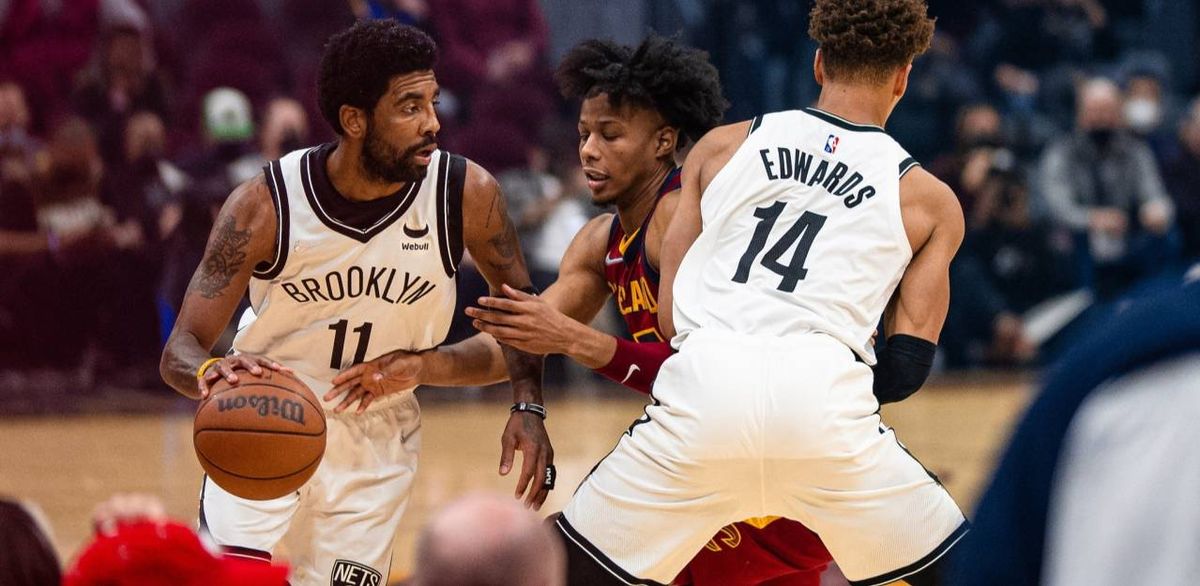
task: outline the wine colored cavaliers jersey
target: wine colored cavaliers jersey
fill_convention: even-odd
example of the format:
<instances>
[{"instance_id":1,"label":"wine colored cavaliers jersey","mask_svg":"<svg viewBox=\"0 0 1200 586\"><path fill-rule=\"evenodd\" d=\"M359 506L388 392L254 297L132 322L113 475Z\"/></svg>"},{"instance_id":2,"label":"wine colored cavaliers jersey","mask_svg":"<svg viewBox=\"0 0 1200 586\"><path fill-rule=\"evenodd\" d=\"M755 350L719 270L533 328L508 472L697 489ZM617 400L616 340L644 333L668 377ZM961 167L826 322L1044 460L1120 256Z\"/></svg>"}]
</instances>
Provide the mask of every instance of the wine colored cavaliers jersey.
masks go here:
<instances>
[{"instance_id":1,"label":"wine colored cavaliers jersey","mask_svg":"<svg viewBox=\"0 0 1200 586\"><path fill-rule=\"evenodd\" d=\"M693 329L704 328L764 336L822 333L840 340L868 364L876 363L870 339L913 254L901 218L899 191L900 178L917 164L904 149L879 127L853 123L813 108L768 114L754 120L746 140L707 186L700 203L703 230L682 261L673 290L675 322L680 335L672 342L678 348Z\"/></svg>"},{"instance_id":2,"label":"wine colored cavaliers jersey","mask_svg":"<svg viewBox=\"0 0 1200 586\"><path fill-rule=\"evenodd\" d=\"M446 337L455 307L457 267L463 251L461 201L467 160L443 151L434 152L424 180L414 182L391 196L368 202L352 202L338 194L327 174L326 161L334 143L291 153L265 167L265 179L274 200L278 222L276 257L255 269L249 287L250 308L243 314L233 346L238 352L262 355L291 368L320 397L331 387L329 381L341 370L398 349L421 350L435 347Z\"/></svg>"},{"instance_id":3,"label":"wine colored cavaliers jersey","mask_svg":"<svg viewBox=\"0 0 1200 586\"><path fill-rule=\"evenodd\" d=\"M659 272L649 264L645 250L645 236L658 204L663 196L680 188L681 170L677 168L667 176L657 194L655 204L640 226L630 234L626 234L617 215L613 215L606 256L604 260L606 280L632 339L638 342L666 342L658 326L658 294Z\"/></svg>"}]
</instances>

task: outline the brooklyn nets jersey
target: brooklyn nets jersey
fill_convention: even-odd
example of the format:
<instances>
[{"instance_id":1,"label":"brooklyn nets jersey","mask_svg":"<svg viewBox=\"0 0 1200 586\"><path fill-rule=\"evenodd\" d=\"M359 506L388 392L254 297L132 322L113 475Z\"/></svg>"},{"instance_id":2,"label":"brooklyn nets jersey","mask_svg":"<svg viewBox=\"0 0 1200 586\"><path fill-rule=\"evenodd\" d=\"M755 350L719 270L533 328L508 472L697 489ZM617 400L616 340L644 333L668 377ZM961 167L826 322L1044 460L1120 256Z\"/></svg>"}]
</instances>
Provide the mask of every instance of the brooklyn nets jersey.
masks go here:
<instances>
[{"instance_id":1,"label":"brooklyn nets jersey","mask_svg":"<svg viewBox=\"0 0 1200 586\"><path fill-rule=\"evenodd\" d=\"M463 250L461 200L466 168L466 159L436 150L425 178L392 195L372 202L351 202L337 193L328 175L325 164L333 143L291 153L265 167L266 182L274 199L278 222L276 254L272 262L257 266L249 286L250 308L243 314L233 346L235 351L262 355L294 369L319 397L331 387L329 381L341 370L398 349L421 350L439 345L448 332L455 305L455 275Z\"/></svg>"},{"instance_id":2,"label":"brooklyn nets jersey","mask_svg":"<svg viewBox=\"0 0 1200 586\"><path fill-rule=\"evenodd\" d=\"M828 334L844 343L870 365L876 361L869 339L913 254L900 217L899 180L917 163L880 127L856 124L812 108L769 114L754 120L744 143L711 182L701 198L702 232L683 260L674 285L674 315L679 335L674 342L677 348L692 329L713 328L754 335L774 336L813 332Z\"/></svg>"}]
</instances>

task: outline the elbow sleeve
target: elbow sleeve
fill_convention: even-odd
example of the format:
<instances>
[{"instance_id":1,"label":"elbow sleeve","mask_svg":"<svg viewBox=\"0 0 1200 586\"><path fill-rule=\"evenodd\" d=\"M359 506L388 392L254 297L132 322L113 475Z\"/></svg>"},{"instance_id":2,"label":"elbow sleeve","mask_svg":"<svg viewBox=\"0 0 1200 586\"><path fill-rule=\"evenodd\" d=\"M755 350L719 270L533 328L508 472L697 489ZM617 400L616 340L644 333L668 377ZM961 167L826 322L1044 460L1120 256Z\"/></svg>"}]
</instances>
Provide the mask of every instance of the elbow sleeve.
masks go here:
<instances>
[{"instance_id":1,"label":"elbow sleeve","mask_svg":"<svg viewBox=\"0 0 1200 586\"><path fill-rule=\"evenodd\" d=\"M904 334L898 334L888 338L886 347L877 356L878 361L874 369L874 394L881 405L901 401L915 393L924 383L932 368L936 345L932 342Z\"/></svg>"}]
</instances>

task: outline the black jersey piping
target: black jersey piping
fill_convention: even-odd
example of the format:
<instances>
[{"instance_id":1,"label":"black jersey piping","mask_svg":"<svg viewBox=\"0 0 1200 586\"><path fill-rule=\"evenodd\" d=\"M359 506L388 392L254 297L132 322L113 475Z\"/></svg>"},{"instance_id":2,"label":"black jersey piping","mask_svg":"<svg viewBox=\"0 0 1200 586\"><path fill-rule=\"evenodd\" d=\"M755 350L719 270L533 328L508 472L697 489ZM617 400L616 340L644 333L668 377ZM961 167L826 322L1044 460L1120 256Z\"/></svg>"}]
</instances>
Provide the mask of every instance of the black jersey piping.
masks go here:
<instances>
[{"instance_id":1,"label":"black jersey piping","mask_svg":"<svg viewBox=\"0 0 1200 586\"><path fill-rule=\"evenodd\" d=\"M276 278L282 271L286 263L290 241L290 217L287 192L279 161L272 161L263 170L265 180L271 194L276 210L277 221L276 238L276 249L273 262L265 268L256 268L252 276L262 280L270 280Z\"/></svg>"},{"instance_id":2,"label":"black jersey piping","mask_svg":"<svg viewBox=\"0 0 1200 586\"><path fill-rule=\"evenodd\" d=\"M466 170L466 160L459 156L443 152L441 156L436 193L437 200L436 205L439 248L444 269L448 277L454 277L462 257L464 248L463 235L462 201Z\"/></svg>"},{"instance_id":3,"label":"black jersey piping","mask_svg":"<svg viewBox=\"0 0 1200 586\"><path fill-rule=\"evenodd\" d=\"M359 228L342 223L328 214L322 206L314 188L312 176L313 155L317 149L311 149L303 155L301 163L301 176L306 197L315 216L330 229L338 233L363 243L368 242L371 238L385 230L393 223L402 217L415 200L418 188L424 181L414 181L409 184L408 190L400 199L396 208L381 218L372 226L365 228Z\"/></svg>"},{"instance_id":4,"label":"black jersey piping","mask_svg":"<svg viewBox=\"0 0 1200 586\"><path fill-rule=\"evenodd\" d=\"M910 156L902 161L899 165L899 175L901 178L908 172L914 168L920 166L920 163L914 158Z\"/></svg>"},{"instance_id":5,"label":"black jersey piping","mask_svg":"<svg viewBox=\"0 0 1200 586\"><path fill-rule=\"evenodd\" d=\"M802 110L811 115L828 123L846 130L864 132L877 132L884 133L885 131L881 126L858 124L819 109L812 107Z\"/></svg>"}]
</instances>

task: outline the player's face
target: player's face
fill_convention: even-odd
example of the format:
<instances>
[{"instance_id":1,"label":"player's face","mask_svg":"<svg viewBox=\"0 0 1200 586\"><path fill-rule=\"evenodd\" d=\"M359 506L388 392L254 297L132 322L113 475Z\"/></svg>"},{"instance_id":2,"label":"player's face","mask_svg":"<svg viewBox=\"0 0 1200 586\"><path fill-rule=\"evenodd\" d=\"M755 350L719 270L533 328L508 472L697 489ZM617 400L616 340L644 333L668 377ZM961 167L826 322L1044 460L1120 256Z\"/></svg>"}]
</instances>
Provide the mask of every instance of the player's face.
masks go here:
<instances>
[{"instance_id":1,"label":"player's face","mask_svg":"<svg viewBox=\"0 0 1200 586\"><path fill-rule=\"evenodd\" d=\"M418 181L424 178L433 152L437 147L436 133L441 129L435 109L440 91L432 71L424 71L393 77L388 90L376 105L367 122L362 153L363 168L373 179L391 183Z\"/></svg>"},{"instance_id":2,"label":"player's face","mask_svg":"<svg viewBox=\"0 0 1200 586\"><path fill-rule=\"evenodd\" d=\"M580 160L594 204L601 206L616 203L625 195L637 192L661 165L656 150L665 123L657 111L625 103L619 108L614 108L605 93L586 99L582 105L578 124Z\"/></svg>"}]
</instances>

